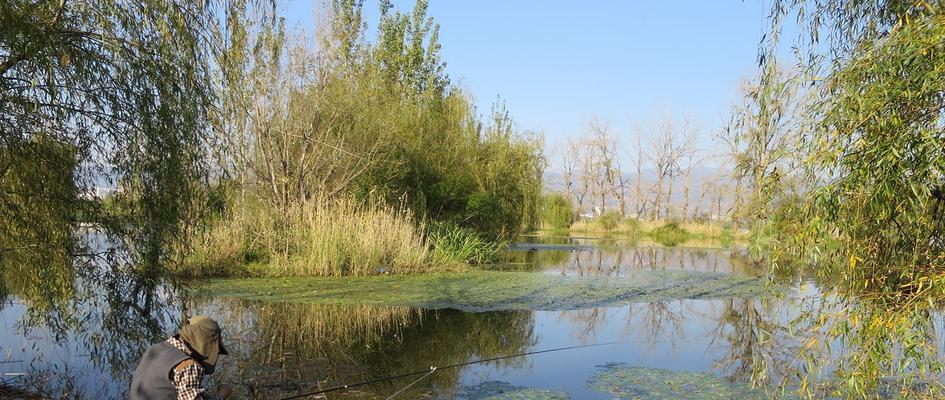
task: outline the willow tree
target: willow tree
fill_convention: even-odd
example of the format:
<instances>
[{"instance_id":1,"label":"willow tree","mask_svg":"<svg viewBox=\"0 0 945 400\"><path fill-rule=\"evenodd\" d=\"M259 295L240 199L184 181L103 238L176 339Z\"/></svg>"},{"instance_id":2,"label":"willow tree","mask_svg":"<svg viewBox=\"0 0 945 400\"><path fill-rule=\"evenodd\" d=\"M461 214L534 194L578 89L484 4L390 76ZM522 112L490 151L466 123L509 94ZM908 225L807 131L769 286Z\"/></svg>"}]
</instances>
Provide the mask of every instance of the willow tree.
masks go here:
<instances>
[{"instance_id":1,"label":"willow tree","mask_svg":"<svg viewBox=\"0 0 945 400\"><path fill-rule=\"evenodd\" d=\"M19 243L1 242L0 268L22 268L32 250L70 254L80 252L71 233L79 222L100 223L129 246L132 261L150 271L167 259L167 249L183 236L204 172L208 143L207 112L212 102L208 57L210 48L208 33L215 21L212 3L177 0L150 0L134 2L90 1L35 1L13 0L0 3L0 211L0 230L5 238ZM101 207L101 188L114 190L114 207ZM31 169L40 169L48 173L26 173ZM64 177L50 180L48 174Z\"/></svg>"},{"instance_id":2,"label":"willow tree","mask_svg":"<svg viewBox=\"0 0 945 400\"><path fill-rule=\"evenodd\" d=\"M945 138L943 83L945 79L945 7L941 2L833 1L810 3L800 1L777 1L773 15L776 28L784 16L793 11L801 15L801 23L813 44L822 36L828 39L826 44L809 46L810 72L822 71L826 79L814 81L820 99L810 109L813 128L805 143L811 155L807 161L816 188L811 194L813 207L809 210L815 237L838 237L843 244L838 254L842 263L829 263L837 268L823 270L827 275L848 277L855 284L873 290L914 291L917 283L927 279L939 285L945 283Z\"/></svg>"},{"instance_id":3,"label":"willow tree","mask_svg":"<svg viewBox=\"0 0 945 400\"><path fill-rule=\"evenodd\" d=\"M798 255L815 255L819 274L827 282L836 283L838 296L824 296L823 304L803 321L799 330L814 334L802 352L812 368L803 375L803 388L815 386L818 372L829 370L835 379L816 386L837 398L878 398L883 388L898 398L941 398L943 391L942 378L945 374L939 338L941 325L934 320L933 307L940 307L945 289L945 91L945 4L940 1L823 0L817 1L785 0L775 2L773 16L776 40L784 17L798 14L802 32L801 53L819 98L807 109L812 132L804 137L812 188L805 206L793 214L798 241L787 247ZM762 61L768 62L777 41L772 41L762 52ZM843 354L832 361L837 345L844 348Z\"/></svg>"}]
</instances>

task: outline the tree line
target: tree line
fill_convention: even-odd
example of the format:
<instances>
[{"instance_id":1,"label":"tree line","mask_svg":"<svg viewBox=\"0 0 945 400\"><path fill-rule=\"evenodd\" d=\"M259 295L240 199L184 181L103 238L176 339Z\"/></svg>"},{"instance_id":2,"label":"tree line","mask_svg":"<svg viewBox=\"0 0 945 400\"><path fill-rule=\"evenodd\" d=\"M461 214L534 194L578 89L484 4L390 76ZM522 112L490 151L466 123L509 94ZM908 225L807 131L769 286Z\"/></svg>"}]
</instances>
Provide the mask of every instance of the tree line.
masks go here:
<instances>
[{"instance_id":1,"label":"tree line","mask_svg":"<svg viewBox=\"0 0 945 400\"><path fill-rule=\"evenodd\" d=\"M559 155L557 168L560 172L560 192L580 214L594 216L609 212L618 213L621 217L657 221L710 221L747 227L770 212L784 193L795 193L803 188L799 180L797 150L804 131L798 122L805 95L800 89L799 75L771 64L753 79L743 81L742 101L733 108L729 121L717 132L706 131L697 127L689 116L674 120L672 115L664 116L651 126L637 128L633 135L623 135L631 140L620 140L617 132L607 124L594 119L588 123L581 137L570 139ZM705 149L706 137L712 137L717 146Z\"/></svg>"}]
</instances>

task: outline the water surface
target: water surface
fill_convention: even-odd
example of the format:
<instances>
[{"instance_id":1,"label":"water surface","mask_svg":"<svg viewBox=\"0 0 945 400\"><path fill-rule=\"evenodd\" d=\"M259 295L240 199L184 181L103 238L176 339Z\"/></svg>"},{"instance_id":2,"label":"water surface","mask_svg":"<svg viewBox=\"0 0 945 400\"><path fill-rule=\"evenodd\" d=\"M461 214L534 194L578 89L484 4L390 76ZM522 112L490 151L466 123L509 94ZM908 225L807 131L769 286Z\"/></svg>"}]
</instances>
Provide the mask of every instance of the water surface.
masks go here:
<instances>
[{"instance_id":1,"label":"water surface","mask_svg":"<svg viewBox=\"0 0 945 400\"><path fill-rule=\"evenodd\" d=\"M231 357L225 358L214 380L237 384L240 396L272 399L335 386L428 369L433 366L441 367L400 394L399 398L542 398L604 399L621 398L594 385L609 366L620 365L630 376L651 374L666 383L677 375L685 381L678 390L714 390L727 385L764 398L763 389L750 390L750 376L760 368L777 377L791 364L800 343L789 335L786 326L803 302L817 292L809 285L784 289L779 297L771 295L706 299L676 299L567 310L497 310L480 312L362 304L299 304L197 296L171 283L153 285L147 295L136 295L131 303L109 301L93 294L92 301L75 302L81 323L65 324L73 329L44 328L15 294L7 298L0 310L2 362L0 369L4 383L74 398L123 398L138 356L148 344L173 332L182 313L211 315L222 323ZM506 255L507 267L539 273L583 277L627 277L638 271L673 270L753 276L759 274L746 263L742 249L695 247L665 247L585 239L543 239L513 246ZM331 393L328 398L385 398L413 382L418 376ZM447 369L450 365L541 350L610 342L620 343L518 357ZM635 398L664 398L636 386Z\"/></svg>"}]
</instances>

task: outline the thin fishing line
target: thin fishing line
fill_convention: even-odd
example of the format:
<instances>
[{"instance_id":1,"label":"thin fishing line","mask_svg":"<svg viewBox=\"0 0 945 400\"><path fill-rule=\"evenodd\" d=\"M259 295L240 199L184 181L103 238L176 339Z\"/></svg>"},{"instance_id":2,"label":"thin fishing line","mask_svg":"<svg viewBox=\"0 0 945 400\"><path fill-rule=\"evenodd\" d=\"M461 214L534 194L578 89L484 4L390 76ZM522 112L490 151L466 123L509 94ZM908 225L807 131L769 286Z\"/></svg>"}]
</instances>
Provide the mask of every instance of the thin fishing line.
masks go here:
<instances>
[{"instance_id":1,"label":"thin fishing line","mask_svg":"<svg viewBox=\"0 0 945 400\"><path fill-rule=\"evenodd\" d=\"M388 400L392 400L398 395L414 385L427 377L432 374L437 370L437 367L431 365L430 371L416 380L394 393L390 396L385 399Z\"/></svg>"},{"instance_id":2,"label":"thin fishing line","mask_svg":"<svg viewBox=\"0 0 945 400\"><path fill-rule=\"evenodd\" d=\"M477 360L440 367L434 367L440 370L450 369L493 361L545 353L567 350L583 348L603 346L630 343L630 341L616 341L614 342L609 342L579 345L535 351ZM351 384L332 387L326 389L285 397L278 400L290 400L302 398L314 395L343 390L388 381L429 373L431 371L427 369L418 371Z\"/></svg>"}]
</instances>

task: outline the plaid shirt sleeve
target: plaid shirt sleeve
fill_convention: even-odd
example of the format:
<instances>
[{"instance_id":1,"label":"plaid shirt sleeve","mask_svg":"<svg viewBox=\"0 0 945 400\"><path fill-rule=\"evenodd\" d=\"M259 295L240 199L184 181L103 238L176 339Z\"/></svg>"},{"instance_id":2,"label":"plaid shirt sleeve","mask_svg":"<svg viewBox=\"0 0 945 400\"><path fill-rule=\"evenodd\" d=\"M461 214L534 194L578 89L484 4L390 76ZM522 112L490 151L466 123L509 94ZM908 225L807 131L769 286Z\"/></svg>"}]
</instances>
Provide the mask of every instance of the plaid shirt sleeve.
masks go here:
<instances>
[{"instance_id":1,"label":"plaid shirt sleeve","mask_svg":"<svg viewBox=\"0 0 945 400\"><path fill-rule=\"evenodd\" d=\"M205 375L203 367L198 363L194 363L180 370L173 369L173 383L178 393L177 400L218 400L218 397L211 391L204 386L204 382ZM185 344L175 337L167 338L167 343L180 350L185 353L190 353Z\"/></svg>"},{"instance_id":2,"label":"plaid shirt sleeve","mask_svg":"<svg viewBox=\"0 0 945 400\"><path fill-rule=\"evenodd\" d=\"M173 382L178 394L177 400L217 400L217 396L204 387L203 383L204 375L204 370L197 362L183 369L174 371L174 380Z\"/></svg>"}]
</instances>

